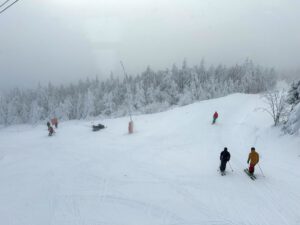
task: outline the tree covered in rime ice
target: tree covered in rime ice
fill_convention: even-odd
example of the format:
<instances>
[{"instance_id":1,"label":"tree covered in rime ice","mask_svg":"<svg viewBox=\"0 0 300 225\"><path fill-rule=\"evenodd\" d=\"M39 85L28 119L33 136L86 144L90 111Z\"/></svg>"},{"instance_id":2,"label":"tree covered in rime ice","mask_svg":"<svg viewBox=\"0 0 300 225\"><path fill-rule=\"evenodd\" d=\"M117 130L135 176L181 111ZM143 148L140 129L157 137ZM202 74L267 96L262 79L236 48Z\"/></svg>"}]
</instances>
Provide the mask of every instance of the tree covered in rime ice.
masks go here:
<instances>
[{"instance_id":1,"label":"tree covered in rime ice","mask_svg":"<svg viewBox=\"0 0 300 225\"><path fill-rule=\"evenodd\" d=\"M298 82L294 83L293 82L289 91L288 90L288 95L287 102L293 106L297 105L300 101L300 79Z\"/></svg>"},{"instance_id":2,"label":"tree covered in rime ice","mask_svg":"<svg viewBox=\"0 0 300 225\"><path fill-rule=\"evenodd\" d=\"M266 102L267 106L264 110L265 111L272 117L274 124L274 126L278 126L286 117L288 113L288 109L286 101L286 95L285 91L280 91L276 90L274 91L269 91L263 94L264 101Z\"/></svg>"},{"instance_id":3,"label":"tree covered in rime ice","mask_svg":"<svg viewBox=\"0 0 300 225\"><path fill-rule=\"evenodd\" d=\"M299 133L300 129L300 80L297 82L292 84L290 89L288 92L287 103L290 104L292 109L290 113L287 121L283 127L283 130L288 133L290 134L294 134Z\"/></svg>"},{"instance_id":4,"label":"tree covered in rime ice","mask_svg":"<svg viewBox=\"0 0 300 225\"><path fill-rule=\"evenodd\" d=\"M145 71L136 76L128 76L127 79L111 76L107 80L90 79L66 86L55 86L50 83L46 86L38 85L36 89L26 90L13 89L9 92L3 94L0 98L0 123L5 125L23 123L34 123L47 120L53 117L57 117L61 120L81 119L98 116L115 117L128 115L130 110L133 114L160 112L174 106L190 104L196 101L219 97L238 92L245 93L256 93L263 92L275 86L276 79L275 70L268 68L264 68L255 64L251 61L247 60L242 64L229 67L222 65L206 67L203 61L198 65L189 68L186 59L181 66L173 65L171 69L167 69L162 71L154 71L148 66Z\"/></svg>"}]
</instances>

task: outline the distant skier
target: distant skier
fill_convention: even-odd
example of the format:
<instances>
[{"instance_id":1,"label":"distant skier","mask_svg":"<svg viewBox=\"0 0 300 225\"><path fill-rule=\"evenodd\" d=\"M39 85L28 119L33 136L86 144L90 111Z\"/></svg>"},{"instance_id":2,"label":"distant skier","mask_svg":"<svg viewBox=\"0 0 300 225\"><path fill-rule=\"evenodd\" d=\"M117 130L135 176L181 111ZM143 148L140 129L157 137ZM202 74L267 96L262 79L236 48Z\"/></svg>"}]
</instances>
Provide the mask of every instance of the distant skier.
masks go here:
<instances>
[{"instance_id":1,"label":"distant skier","mask_svg":"<svg viewBox=\"0 0 300 225\"><path fill-rule=\"evenodd\" d=\"M49 129L50 125L50 122L48 120L47 122L47 126Z\"/></svg>"},{"instance_id":2,"label":"distant skier","mask_svg":"<svg viewBox=\"0 0 300 225\"><path fill-rule=\"evenodd\" d=\"M252 146L251 151L249 154L247 162L249 164L250 161L249 169L249 173L252 174L254 173L254 169L255 165L259 162L259 154L256 152L254 146L253 148Z\"/></svg>"},{"instance_id":3,"label":"distant skier","mask_svg":"<svg viewBox=\"0 0 300 225\"><path fill-rule=\"evenodd\" d=\"M213 120L212 124L216 124L215 123L218 117L218 115L217 111L216 111L213 116Z\"/></svg>"},{"instance_id":4,"label":"distant skier","mask_svg":"<svg viewBox=\"0 0 300 225\"><path fill-rule=\"evenodd\" d=\"M225 173L226 165L229 160L230 160L230 156L231 156L227 149L227 147L225 147L223 151L220 154L220 162L221 160L220 166L220 170L222 175L226 174Z\"/></svg>"},{"instance_id":5,"label":"distant skier","mask_svg":"<svg viewBox=\"0 0 300 225\"><path fill-rule=\"evenodd\" d=\"M53 127L51 126L48 127L49 134L47 135L51 136L55 133Z\"/></svg>"},{"instance_id":6,"label":"distant skier","mask_svg":"<svg viewBox=\"0 0 300 225\"><path fill-rule=\"evenodd\" d=\"M55 128L58 128L58 119L57 118L53 118L51 119L51 123L54 127L55 125Z\"/></svg>"}]
</instances>

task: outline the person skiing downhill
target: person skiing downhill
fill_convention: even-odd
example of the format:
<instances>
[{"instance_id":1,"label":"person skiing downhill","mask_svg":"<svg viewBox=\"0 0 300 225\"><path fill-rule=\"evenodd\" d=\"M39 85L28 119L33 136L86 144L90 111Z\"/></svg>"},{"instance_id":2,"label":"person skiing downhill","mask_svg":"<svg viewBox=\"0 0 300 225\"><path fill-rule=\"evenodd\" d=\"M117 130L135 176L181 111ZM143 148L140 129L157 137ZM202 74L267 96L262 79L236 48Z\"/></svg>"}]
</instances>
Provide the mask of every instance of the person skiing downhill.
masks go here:
<instances>
[{"instance_id":1,"label":"person skiing downhill","mask_svg":"<svg viewBox=\"0 0 300 225\"><path fill-rule=\"evenodd\" d=\"M229 161L231 156L229 152L228 151L227 147L225 147L223 151L220 154L220 162L221 160L220 166L220 170L222 175L226 174L225 173L226 165L228 161Z\"/></svg>"},{"instance_id":2,"label":"person skiing downhill","mask_svg":"<svg viewBox=\"0 0 300 225\"><path fill-rule=\"evenodd\" d=\"M248 168L250 174L253 174L255 169L254 170L255 165L259 162L259 155L256 151L254 147L253 148L252 146L251 151L249 154L247 162L249 164L250 162L249 168L249 170Z\"/></svg>"},{"instance_id":3,"label":"person skiing downhill","mask_svg":"<svg viewBox=\"0 0 300 225\"><path fill-rule=\"evenodd\" d=\"M216 121L218 117L218 114L216 110L213 116L213 121L212 123L213 125Z\"/></svg>"},{"instance_id":4,"label":"person skiing downhill","mask_svg":"<svg viewBox=\"0 0 300 225\"><path fill-rule=\"evenodd\" d=\"M55 132L52 126L49 126L48 128L49 134L47 135L52 136Z\"/></svg>"},{"instance_id":5,"label":"person skiing downhill","mask_svg":"<svg viewBox=\"0 0 300 225\"><path fill-rule=\"evenodd\" d=\"M51 123L54 127L55 125L55 128L58 128L58 119L57 118L53 118L51 119Z\"/></svg>"}]
</instances>

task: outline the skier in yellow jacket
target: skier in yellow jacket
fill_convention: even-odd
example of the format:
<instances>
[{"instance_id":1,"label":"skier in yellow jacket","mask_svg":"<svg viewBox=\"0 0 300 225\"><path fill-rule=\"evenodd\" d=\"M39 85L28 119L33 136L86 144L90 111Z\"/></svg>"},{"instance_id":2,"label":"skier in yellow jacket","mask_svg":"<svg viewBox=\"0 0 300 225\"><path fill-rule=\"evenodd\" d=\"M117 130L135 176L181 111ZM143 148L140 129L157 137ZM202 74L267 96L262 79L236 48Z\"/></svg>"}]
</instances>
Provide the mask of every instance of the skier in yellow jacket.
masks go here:
<instances>
[{"instance_id":1,"label":"skier in yellow jacket","mask_svg":"<svg viewBox=\"0 0 300 225\"><path fill-rule=\"evenodd\" d=\"M253 174L254 173L254 169L255 165L259 162L259 154L256 152L254 146L253 148L252 146L251 151L249 154L247 162L249 164L250 161L249 172L249 173Z\"/></svg>"}]
</instances>

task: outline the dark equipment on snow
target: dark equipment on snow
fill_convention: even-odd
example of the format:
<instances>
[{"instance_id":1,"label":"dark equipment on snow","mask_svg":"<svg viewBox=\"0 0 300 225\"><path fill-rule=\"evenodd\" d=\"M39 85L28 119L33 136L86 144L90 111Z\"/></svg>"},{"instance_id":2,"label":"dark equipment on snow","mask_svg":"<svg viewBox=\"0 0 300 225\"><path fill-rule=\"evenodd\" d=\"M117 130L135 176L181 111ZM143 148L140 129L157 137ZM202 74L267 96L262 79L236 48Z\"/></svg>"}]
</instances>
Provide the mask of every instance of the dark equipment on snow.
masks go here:
<instances>
[{"instance_id":1,"label":"dark equipment on snow","mask_svg":"<svg viewBox=\"0 0 300 225\"><path fill-rule=\"evenodd\" d=\"M93 131L98 131L105 128L105 126L101 124L97 124L99 125L93 125L92 127Z\"/></svg>"}]
</instances>

